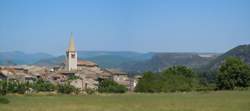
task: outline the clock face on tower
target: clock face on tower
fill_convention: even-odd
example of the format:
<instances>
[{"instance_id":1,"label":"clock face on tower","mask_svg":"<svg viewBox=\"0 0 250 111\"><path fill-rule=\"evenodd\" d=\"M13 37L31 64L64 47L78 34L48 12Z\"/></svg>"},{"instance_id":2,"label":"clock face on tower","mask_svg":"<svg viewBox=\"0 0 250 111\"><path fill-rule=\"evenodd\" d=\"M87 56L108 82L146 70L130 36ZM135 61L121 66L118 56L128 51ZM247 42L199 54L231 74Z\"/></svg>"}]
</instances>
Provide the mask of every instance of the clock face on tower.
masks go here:
<instances>
[{"instance_id":1,"label":"clock face on tower","mask_svg":"<svg viewBox=\"0 0 250 111\"><path fill-rule=\"evenodd\" d=\"M75 58L75 54L71 54L71 58Z\"/></svg>"}]
</instances>

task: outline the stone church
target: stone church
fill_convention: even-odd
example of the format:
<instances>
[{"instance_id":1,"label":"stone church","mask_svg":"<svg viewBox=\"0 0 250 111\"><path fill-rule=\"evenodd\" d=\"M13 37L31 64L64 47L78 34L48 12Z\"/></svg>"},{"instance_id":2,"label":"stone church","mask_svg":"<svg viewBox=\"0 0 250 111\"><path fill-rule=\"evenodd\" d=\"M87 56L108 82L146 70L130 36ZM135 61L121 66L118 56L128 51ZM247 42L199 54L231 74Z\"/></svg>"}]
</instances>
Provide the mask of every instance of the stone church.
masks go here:
<instances>
[{"instance_id":1,"label":"stone church","mask_svg":"<svg viewBox=\"0 0 250 111\"><path fill-rule=\"evenodd\" d=\"M65 60L66 64L65 64L66 66L65 67L67 71L70 71L77 70L77 63L78 65L77 56L77 52L75 46L74 40L73 38L73 34L71 33L70 41L68 50L66 52L66 62Z\"/></svg>"},{"instance_id":2,"label":"stone church","mask_svg":"<svg viewBox=\"0 0 250 111\"><path fill-rule=\"evenodd\" d=\"M98 79L110 79L115 81L118 83L127 86L129 90L130 89L134 86L134 79L129 78L127 74L123 72L120 72L116 70L107 69L101 68L95 63L91 61L83 60L79 60L77 56L77 51L75 45L73 34L71 33L70 37L69 46L67 50L66 51L66 58L64 64L63 69L58 71L60 74L60 76L63 75L63 77L59 77L60 81L62 79L66 79L73 75L74 76L78 77L78 79L76 79L72 80L70 84L74 86L83 90L88 89L86 88L97 89Z\"/></svg>"}]
</instances>

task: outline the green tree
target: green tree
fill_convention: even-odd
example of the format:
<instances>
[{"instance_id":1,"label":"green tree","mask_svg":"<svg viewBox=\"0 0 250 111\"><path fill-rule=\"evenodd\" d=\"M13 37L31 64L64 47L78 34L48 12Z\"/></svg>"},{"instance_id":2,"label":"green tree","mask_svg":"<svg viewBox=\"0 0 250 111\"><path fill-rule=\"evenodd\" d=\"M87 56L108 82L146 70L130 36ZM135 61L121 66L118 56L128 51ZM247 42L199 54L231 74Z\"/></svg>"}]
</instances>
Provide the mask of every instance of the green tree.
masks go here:
<instances>
[{"instance_id":1,"label":"green tree","mask_svg":"<svg viewBox=\"0 0 250 111\"><path fill-rule=\"evenodd\" d=\"M64 83L66 84L59 84L58 86L58 90L57 88L58 93L66 94L70 94L77 90L76 88L68 83Z\"/></svg>"},{"instance_id":2,"label":"green tree","mask_svg":"<svg viewBox=\"0 0 250 111\"><path fill-rule=\"evenodd\" d=\"M199 85L200 87L196 90L202 91L215 90L216 88L216 81L217 71L209 71L199 72L199 70L197 75L199 76Z\"/></svg>"},{"instance_id":3,"label":"green tree","mask_svg":"<svg viewBox=\"0 0 250 111\"><path fill-rule=\"evenodd\" d=\"M222 89L231 90L235 89L237 87L242 87L244 88L249 86L250 84L250 67L240 59L235 57L228 57L230 58L226 58L225 62L220 66L218 73L217 80L216 84L218 89Z\"/></svg>"},{"instance_id":4,"label":"green tree","mask_svg":"<svg viewBox=\"0 0 250 111\"><path fill-rule=\"evenodd\" d=\"M169 92L184 91L188 91L195 90L198 86L198 82L197 75L192 71L193 70L184 66L173 66L162 72L161 73L161 77L163 80L164 87L162 88L163 92Z\"/></svg>"},{"instance_id":5,"label":"green tree","mask_svg":"<svg viewBox=\"0 0 250 111\"><path fill-rule=\"evenodd\" d=\"M46 81L44 80L40 79L38 80L34 83L33 84L33 89L39 92L39 91L44 92L54 91L56 87L56 86L49 82L50 81Z\"/></svg>"},{"instance_id":6,"label":"green tree","mask_svg":"<svg viewBox=\"0 0 250 111\"><path fill-rule=\"evenodd\" d=\"M100 80L98 86L98 92L105 93L124 93L128 90L127 89L124 85L121 85L117 83L114 81L106 79L102 80Z\"/></svg>"},{"instance_id":7,"label":"green tree","mask_svg":"<svg viewBox=\"0 0 250 111\"><path fill-rule=\"evenodd\" d=\"M187 78L195 78L196 76L194 72L192 71L193 70L184 66L174 66L167 69L168 70L163 71L163 74L168 74L166 75L170 74L179 76L183 76Z\"/></svg>"},{"instance_id":8,"label":"green tree","mask_svg":"<svg viewBox=\"0 0 250 111\"><path fill-rule=\"evenodd\" d=\"M190 69L184 66L173 66L159 73L155 73L149 72L144 73L143 77L139 81L135 89L136 92L152 92L150 93L159 92L169 92L184 91L188 91L195 90L195 89L198 85L198 80L196 74Z\"/></svg>"},{"instance_id":9,"label":"green tree","mask_svg":"<svg viewBox=\"0 0 250 111\"><path fill-rule=\"evenodd\" d=\"M148 92L152 93L157 92L161 92L161 89L162 85L163 85L160 77L159 74L158 74L151 72L145 72L143 75L143 76L139 81L135 89L136 92Z\"/></svg>"},{"instance_id":10,"label":"green tree","mask_svg":"<svg viewBox=\"0 0 250 111\"><path fill-rule=\"evenodd\" d=\"M24 94L28 89L29 88L27 84L28 83L23 83L16 80L9 80L7 84L8 84L7 87L7 92L14 93Z\"/></svg>"},{"instance_id":11,"label":"green tree","mask_svg":"<svg viewBox=\"0 0 250 111\"><path fill-rule=\"evenodd\" d=\"M7 81L5 80L1 81L0 82L0 96L3 96L7 94Z\"/></svg>"}]
</instances>

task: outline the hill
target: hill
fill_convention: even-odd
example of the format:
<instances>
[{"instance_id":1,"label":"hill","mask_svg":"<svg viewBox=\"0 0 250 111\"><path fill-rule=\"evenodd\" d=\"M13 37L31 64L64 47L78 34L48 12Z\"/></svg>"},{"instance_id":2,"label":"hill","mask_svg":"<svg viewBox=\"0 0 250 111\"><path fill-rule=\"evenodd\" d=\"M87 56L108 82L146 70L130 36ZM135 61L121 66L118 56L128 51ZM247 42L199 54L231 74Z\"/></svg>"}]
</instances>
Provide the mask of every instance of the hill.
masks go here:
<instances>
[{"instance_id":1,"label":"hill","mask_svg":"<svg viewBox=\"0 0 250 111\"><path fill-rule=\"evenodd\" d=\"M216 69L224 62L225 58L232 56L234 57L238 57L242 59L242 60L248 64L250 64L250 45L242 45L238 46L232 49L218 57L214 60L210 62L207 66L203 67L203 69L207 69L214 70Z\"/></svg>"},{"instance_id":2,"label":"hill","mask_svg":"<svg viewBox=\"0 0 250 111\"><path fill-rule=\"evenodd\" d=\"M0 65L7 65L22 64L31 64L38 61L42 59L46 59L51 58L54 56L44 53L36 53L30 54L18 51L14 51L12 52L0 52Z\"/></svg>"},{"instance_id":3,"label":"hill","mask_svg":"<svg viewBox=\"0 0 250 111\"><path fill-rule=\"evenodd\" d=\"M104 56L108 56L121 57L135 59L141 60L150 59L152 57L150 53L145 54L143 53L134 52L130 51L78 51L77 54L78 52L78 57L81 58L85 59L88 58L96 58Z\"/></svg>"},{"instance_id":4,"label":"hill","mask_svg":"<svg viewBox=\"0 0 250 111\"><path fill-rule=\"evenodd\" d=\"M102 67L107 68L120 68L120 65L126 62L128 62L130 63L142 61L150 59L153 55L152 53L141 53L125 51L114 52L110 51L78 51L78 58L81 59L93 61L95 62ZM64 59L65 61L65 56L61 56L57 57L46 59L41 60L33 64L40 65L57 65L63 63Z\"/></svg>"},{"instance_id":5,"label":"hill","mask_svg":"<svg viewBox=\"0 0 250 111\"><path fill-rule=\"evenodd\" d=\"M57 56L59 57L55 57L44 59L42 59L38 61L33 63L34 65L45 66L50 66L59 65L63 63L65 59L65 56Z\"/></svg>"},{"instance_id":6,"label":"hill","mask_svg":"<svg viewBox=\"0 0 250 111\"><path fill-rule=\"evenodd\" d=\"M182 65L193 68L198 68L207 64L218 56L218 54L214 53L155 53L153 57L150 59L145 61L139 62L133 64L129 63L124 64L120 67L123 67L121 68L128 72L141 72L150 71L157 72L172 66L175 65Z\"/></svg>"},{"instance_id":7,"label":"hill","mask_svg":"<svg viewBox=\"0 0 250 111\"><path fill-rule=\"evenodd\" d=\"M210 53L155 53L153 57L150 59L145 61L133 63L129 63L123 64L121 69L123 69L128 72L137 72L152 71L157 72L174 65L182 65L196 69L201 70L207 71L210 70L215 70L224 62L225 58L229 57L231 56L240 58L245 62L250 65L250 45L240 45L222 54Z\"/></svg>"}]
</instances>

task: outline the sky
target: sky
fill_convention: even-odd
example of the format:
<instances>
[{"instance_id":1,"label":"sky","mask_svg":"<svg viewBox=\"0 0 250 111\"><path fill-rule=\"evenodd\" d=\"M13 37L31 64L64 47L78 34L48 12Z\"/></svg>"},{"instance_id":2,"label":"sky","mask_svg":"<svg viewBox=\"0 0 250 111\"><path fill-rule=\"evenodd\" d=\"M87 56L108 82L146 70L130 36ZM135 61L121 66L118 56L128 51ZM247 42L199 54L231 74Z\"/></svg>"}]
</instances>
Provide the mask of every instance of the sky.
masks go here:
<instances>
[{"instance_id":1,"label":"sky","mask_svg":"<svg viewBox=\"0 0 250 111\"><path fill-rule=\"evenodd\" d=\"M29 53L43 52L56 55L64 54L68 46L71 32L73 32L77 50L106 51L126 51L149 52L216 52L221 53L239 45L250 43L250 0L0 0L0 52L5 51L21 51Z\"/></svg>"}]
</instances>

